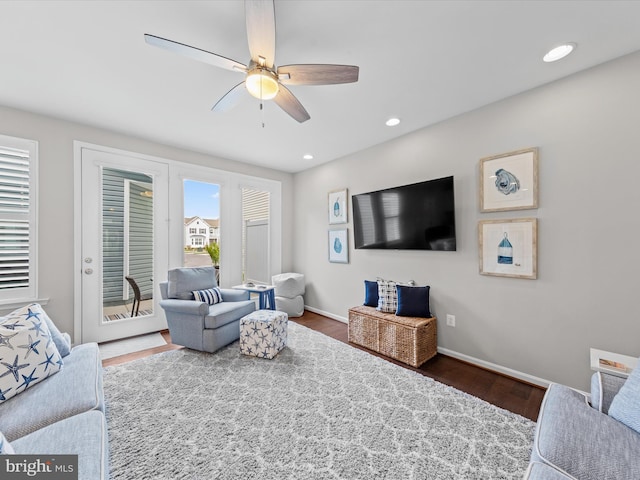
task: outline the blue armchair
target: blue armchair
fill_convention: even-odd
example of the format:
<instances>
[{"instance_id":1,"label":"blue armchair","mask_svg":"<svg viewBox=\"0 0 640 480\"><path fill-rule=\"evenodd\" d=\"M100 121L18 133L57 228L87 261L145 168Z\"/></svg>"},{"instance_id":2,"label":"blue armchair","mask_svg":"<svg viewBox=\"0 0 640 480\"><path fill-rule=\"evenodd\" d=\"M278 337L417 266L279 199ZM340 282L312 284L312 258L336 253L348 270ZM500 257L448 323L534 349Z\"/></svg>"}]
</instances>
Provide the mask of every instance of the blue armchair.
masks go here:
<instances>
[{"instance_id":1,"label":"blue armchair","mask_svg":"<svg viewBox=\"0 0 640 480\"><path fill-rule=\"evenodd\" d=\"M249 293L241 290L221 289L223 301L213 305L195 300L193 291L213 288L217 286L214 267L199 267L195 268L178 268L168 271L168 281L160 283L161 300L160 305L165 312L172 342L192 349L211 353L239 339L239 319L255 310L255 302L249 299Z\"/></svg>"}]
</instances>

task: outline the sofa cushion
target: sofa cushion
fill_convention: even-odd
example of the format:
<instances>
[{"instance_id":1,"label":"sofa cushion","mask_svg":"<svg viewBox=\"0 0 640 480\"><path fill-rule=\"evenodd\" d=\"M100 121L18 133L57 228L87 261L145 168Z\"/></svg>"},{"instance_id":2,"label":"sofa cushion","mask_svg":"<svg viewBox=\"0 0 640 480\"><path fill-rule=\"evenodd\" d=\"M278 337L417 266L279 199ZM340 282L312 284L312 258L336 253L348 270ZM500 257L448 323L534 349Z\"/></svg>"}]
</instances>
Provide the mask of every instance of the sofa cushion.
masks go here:
<instances>
[{"instance_id":1,"label":"sofa cushion","mask_svg":"<svg viewBox=\"0 0 640 480\"><path fill-rule=\"evenodd\" d=\"M614 397L608 412L610 416L621 422L640 434L640 367L633 370L618 392Z\"/></svg>"},{"instance_id":2,"label":"sofa cushion","mask_svg":"<svg viewBox=\"0 0 640 480\"><path fill-rule=\"evenodd\" d=\"M168 298L176 298L188 300L193 298L192 292L196 290L202 290L216 287L217 285L214 267L195 267L191 268L177 268L168 271ZM185 294L189 298L185 298Z\"/></svg>"},{"instance_id":3,"label":"sofa cushion","mask_svg":"<svg viewBox=\"0 0 640 480\"><path fill-rule=\"evenodd\" d=\"M15 452L12 446L2 433L1 431L0 433L0 455L12 454L16 453Z\"/></svg>"},{"instance_id":4,"label":"sofa cushion","mask_svg":"<svg viewBox=\"0 0 640 480\"><path fill-rule=\"evenodd\" d=\"M537 461L549 464L561 471L581 480L615 480L640 478L640 435L614 419L592 408L584 395L563 385L552 384L546 392L538 419L531 459Z\"/></svg>"},{"instance_id":5,"label":"sofa cushion","mask_svg":"<svg viewBox=\"0 0 640 480\"><path fill-rule=\"evenodd\" d=\"M205 318L205 329L215 329L239 319L255 310L255 303L249 300L238 302L224 302L209 306L209 312Z\"/></svg>"},{"instance_id":6,"label":"sofa cushion","mask_svg":"<svg viewBox=\"0 0 640 480\"><path fill-rule=\"evenodd\" d=\"M0 324L0 344L2 357L0 357L0 404L46 380L52 375L58 373L63 365L63 361L52 339L46 322L28 308L28 313L23 315L22 311L16 315L9 315Z\"/></svg>"},{"instance_id":7,"label":"sofa cushion","mask_svg":"<svg viewBox=\"0 0 640 480\"><path fill-rule=\"evenodd\" d=\"M215 286L215 288L203 290L197 290L192 292L196 301L204 302L210 305L213 305L222 302L223 300L221 292L219 288Z\"/></svg>"},{"instance_id":8,"label":"sofa cushion","mask_svg":"<svg viewBox=\"0 0 640 480\"><path fill-rule=\"evenodd\" d=\"M591 378L591 395L590 399L592 407L603 413L607 413L614 398L624 383L626 379L621 377L602 372L595 372Z\"/></svg>"},{"instance_id":9,"label":"sofa cushion","mask_svg":"<svg viewBox=\"0 0 640 480\"><path fill-rule=\"evenodd\" d=\"M415 286L396 285L398 301L396 315L401 316L421 317L430 318L431 316L429 305L429 295L430 287L428 286L421 287Z\"/></svg>"},{"instance_id":10,"label":"sofa cushion","mask_svg":"<svg viewBox=\"0 0 640 480\"><path fill-rule=\"evenodd\" d=\"M365 299L363 305L367 306L376 307L378 306L378 299L379 301L378 292L378 282L374 281L364 280L365 290Z\"/></svg>"},{"instance_id":11,"label":"sofa cushion","mask_svg":"<svg viewBox=\"0 0 640 480\"><path fill-rule=\"evenodd\" d=\"M103 412L93 410L79 414L52 424L12 442L16 453L24 455L41 454L73 454L78 455L78 480L99 480L108 478L108 455L107 432Z\"/></svg>"},{"instance_id":12,"label":"sofa cushion","mask_svg":"<svg viewBox=\"0 0 640 480\"><path fill-rule=\"evenodd\" d=\"M28 389L20 395L0 404L0 429L11 442L16 439L65 418L93 409L104 410L104 403L102 385L102 367L97 344L89 343L76 346L65 359L64 366L56 375Z\"/></svg>"}]
</instances>

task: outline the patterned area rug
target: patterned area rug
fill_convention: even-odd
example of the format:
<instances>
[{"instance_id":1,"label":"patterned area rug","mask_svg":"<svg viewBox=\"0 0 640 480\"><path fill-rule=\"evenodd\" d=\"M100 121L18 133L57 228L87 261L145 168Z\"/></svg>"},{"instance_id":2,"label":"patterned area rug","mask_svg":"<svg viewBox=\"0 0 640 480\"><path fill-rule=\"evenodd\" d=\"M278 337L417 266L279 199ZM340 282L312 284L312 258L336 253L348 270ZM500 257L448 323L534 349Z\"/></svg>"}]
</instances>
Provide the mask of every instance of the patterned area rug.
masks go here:
<instances>
[{"instance_id":1,"label":"patterned area rug","mask_svg":"<svg viewBox=\"0 0 640 480\"><path fill-rule=\"evenodd\" d=\"M392 480L521 479L527 467L535 423L290 321L288 346L271 360L240 355L237 342L212 355L184 349L165 353L105 369L105 389L109 435L111 479L167 479L268 480L387 479Z\"/></svg>"}]
</instances>

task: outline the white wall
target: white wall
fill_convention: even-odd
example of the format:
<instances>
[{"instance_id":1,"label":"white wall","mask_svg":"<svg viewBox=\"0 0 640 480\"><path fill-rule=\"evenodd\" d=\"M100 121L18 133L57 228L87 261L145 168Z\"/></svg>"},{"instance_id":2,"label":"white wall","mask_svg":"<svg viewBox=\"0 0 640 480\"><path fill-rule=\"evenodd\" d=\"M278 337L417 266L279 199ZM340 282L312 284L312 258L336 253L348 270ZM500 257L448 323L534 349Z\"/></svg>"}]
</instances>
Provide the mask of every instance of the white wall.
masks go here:
<instances>
[{"instance_id":1,"label":"white wall","mask_svg":"<svg viewBox=\"0 0 640 480\"><path fill-rule=\"evenodd\" d=\"M0 133L7 135L39 141L39 240L39 298L49 298L46 310L61 330L69 332L74 339L73 318L74 213L74 159L73 144L75 140L129 151L278 181L282 182L282 271L292 270L292 174L285 173L162 145L88 126L0 106ZM182 215L178 223L183 224Z\"/></svg>"},{"instance_id":2,"label":"white wall","mask_svg":"<svg viewBox=\"0 0 640 480\"><path fill-rule=\"evenodd\" d=\"M438 318L438 346L449 350L542 379L565 383L586 390L589 376L589 346L635 356L640 356L640 319L636 305L639 284L640 250L636 245L640 232L640 135L640 53L635 53L573 76L449 120L294 176L294 217L295 233L294 270L306 274L307 288L305 303L310 307L344 318L349 307L363 302L363 280L378 276L398 280L412 279L431 286L432 311ZM350 195L454 174L458 252L354 250L351 204L349 210L350 263L346 265L327 262L327 191L347 186ZM528 280L481 276L478 272L477 222L484 219L515 218L535 215L539 220L538 280ZM539 147L540 198L538 210L479 214L479 158L528 147ZM456 314L457 328L445 326L446 313Z\"/></svg>"}]
</instances>

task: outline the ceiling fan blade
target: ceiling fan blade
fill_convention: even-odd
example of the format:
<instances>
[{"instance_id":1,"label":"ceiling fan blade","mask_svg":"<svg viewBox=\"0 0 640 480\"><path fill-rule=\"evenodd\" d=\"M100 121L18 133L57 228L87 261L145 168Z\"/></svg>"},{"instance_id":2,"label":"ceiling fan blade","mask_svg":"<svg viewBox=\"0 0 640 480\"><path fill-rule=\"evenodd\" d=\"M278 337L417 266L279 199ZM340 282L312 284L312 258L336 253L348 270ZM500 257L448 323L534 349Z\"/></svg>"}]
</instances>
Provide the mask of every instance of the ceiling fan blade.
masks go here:
<instances>
[{"instance_id":1,"label":"ceiling fan blade","mask_svg":"<svg viewBox=\"0 0 640 480\"><path fill-rule=\"evenodd\" d=\"M147 44L161 48L190 58L196 60L229 70L242 72L246 72L247 66L236 61L201 49L163 38L148 34L144 34L145 40Z\"/></svg>"},{"instance_id":2,"label":"ceiling fan blade","mask_svg":"<svg viewBox=\"0 0 640 480\"><path fill-rule=\"evenodd\" d=\"M296 97L284 85L280 85L278 93L274 99L275 103L298 122L302 123L310 119L310 115L308 113Z\"/></svg>"},{"instance_id":3,"label":"ceiling fan blade","mask_svg":"<svg viewBox=\"0 0 640 480\"><path fill-rule=\"evenodd\" d=\"M275 9L273 0L245 0L245 6L246 24L249 48L252 59L256 64L272 68L274 64L275 54Z\"/></svg>"},{"instance_id":4,"label":"ceiling fan blade","mask_svg":"<svg viewBox=\"0 0 640 480\"><path fill-rule=\"evenodd\" d=\"M286 65L278 67L277 72L280 82L289 85L320 85L350 83L357 82L359 74L359 67L347 65L315 64L300 64L296 65Z\"/></svg>"},{"instance_id":5,"label":"ceiling fan blade","mask_svg":"<svg viewBox=\"0 0 640 480\"><path fill-rule=\"evenodd\" d=\"M210 109L214 112L225 112L233 108L240 100L244 95L246 90L244 81L236 85L229 91Z\"/></svg>"}]
</instances>

